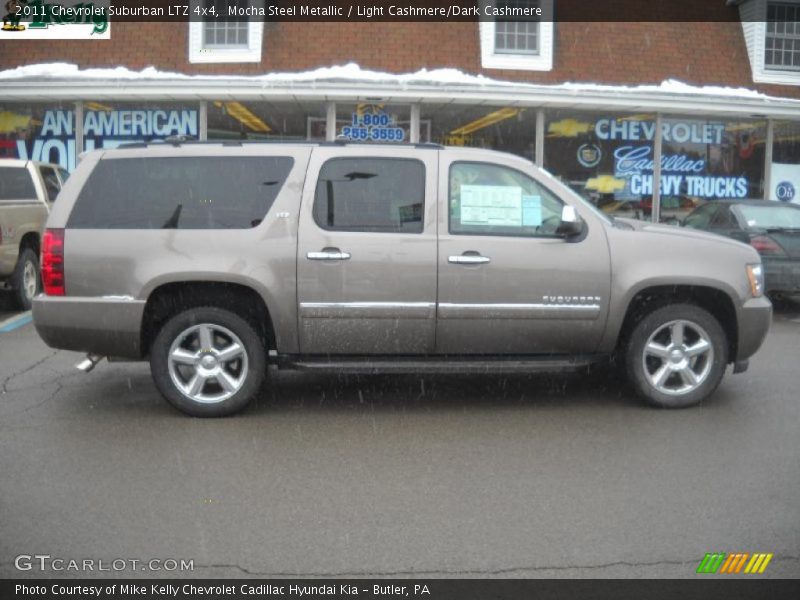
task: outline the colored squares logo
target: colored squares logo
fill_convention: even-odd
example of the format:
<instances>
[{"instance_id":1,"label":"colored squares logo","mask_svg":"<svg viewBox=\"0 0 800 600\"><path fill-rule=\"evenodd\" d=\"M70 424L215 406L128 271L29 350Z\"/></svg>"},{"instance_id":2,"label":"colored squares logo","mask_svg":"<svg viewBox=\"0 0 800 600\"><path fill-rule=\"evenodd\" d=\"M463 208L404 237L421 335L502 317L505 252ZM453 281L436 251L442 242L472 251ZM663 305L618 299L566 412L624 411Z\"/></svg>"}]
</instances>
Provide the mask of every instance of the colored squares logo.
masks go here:
<instances>
[{"instance_id":1,"label":"colored squares logo","mask_svg":"<svg viewBox=\"0 0 800 600\"><path fill-rule=\"evenodd\" d=\"M773 557L773 553L707 553L697 568L696 573L703 574L762 574Z\"/></svg>"}]
</instances>

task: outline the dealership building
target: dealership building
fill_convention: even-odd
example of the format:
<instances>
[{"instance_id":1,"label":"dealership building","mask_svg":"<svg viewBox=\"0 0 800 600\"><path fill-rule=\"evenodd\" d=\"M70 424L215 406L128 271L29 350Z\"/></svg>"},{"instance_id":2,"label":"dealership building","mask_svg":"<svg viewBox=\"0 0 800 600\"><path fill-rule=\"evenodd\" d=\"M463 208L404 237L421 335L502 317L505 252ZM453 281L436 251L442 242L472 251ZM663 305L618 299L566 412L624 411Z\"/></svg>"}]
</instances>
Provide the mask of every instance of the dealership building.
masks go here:
<instances>
[{"instance_id":1,"label":"dealership building","mask_svg":"<svg viewBox=\"0 0 800 600\"><path fill-rule=\"evenodd\" d=\"M542 166L608 211L643 218L680 216L709 198L746 198L800 202L800 1L712 0L696 20L648 22L586 22L557 20L579 1L513 1L555 10L556 21L370 22L281 21L111 22L100 38L89 31L82 39L47 39L66 25L49 25L27 39L24 32L2 32L0 46L0 155L55 162L72 171L81 152L130 142L190 138L202 140L289 140L435 143L490 148L518 154Z\"/></svg>"}]
</instances>

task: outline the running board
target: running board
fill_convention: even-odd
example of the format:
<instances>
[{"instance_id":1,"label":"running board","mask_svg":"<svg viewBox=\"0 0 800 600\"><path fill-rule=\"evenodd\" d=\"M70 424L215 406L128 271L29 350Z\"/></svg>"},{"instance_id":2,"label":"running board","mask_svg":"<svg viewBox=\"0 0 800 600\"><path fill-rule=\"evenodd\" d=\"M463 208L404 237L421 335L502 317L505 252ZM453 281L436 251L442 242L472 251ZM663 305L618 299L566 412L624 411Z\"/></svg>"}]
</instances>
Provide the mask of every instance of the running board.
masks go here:
<instances>
[{"instance_id":1,"label":"running board","mask_svg":"<svg viewBox=\"0 0 800 600\"><path fill-rule=\"evenodd\" d=\"M434 357L430 358L382 357L298 357L285 355L279 357L278 364L279 368L294 369L306 371L333 371L352 374L439 373L534 373L569 371L587 367L607 357L600 355L574 356L565 359L521 357L470 357L446 358Z\"/></svg>"}]
</instances>

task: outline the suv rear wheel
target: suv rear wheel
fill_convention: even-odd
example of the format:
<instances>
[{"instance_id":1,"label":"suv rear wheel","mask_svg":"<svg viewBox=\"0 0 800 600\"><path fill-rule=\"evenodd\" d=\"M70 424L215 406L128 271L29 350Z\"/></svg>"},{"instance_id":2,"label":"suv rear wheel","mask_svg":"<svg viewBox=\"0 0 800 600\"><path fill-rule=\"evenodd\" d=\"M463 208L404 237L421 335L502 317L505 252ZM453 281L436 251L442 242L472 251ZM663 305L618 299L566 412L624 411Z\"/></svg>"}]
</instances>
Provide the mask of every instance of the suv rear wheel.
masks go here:
<instances>
[{"instance_id":1,"label":"suv rear wheel","mask_svg":"<svg viewBox=\"0 0 800 600\"><path fill-rule=\"evenodd\" d=\"M200 417L216 417L230 415L244 408L259 391L266 375L266 355L260 339L252 325L229 311L214 307L200 307L184 311L171 318L161 329L152 344L150 356L151 373L157 387L164 397L178 409L190 415Z\"/></svg>"},{"instance_id":2,"label":"suv rear wheel","mask_svg":"<svg viewBox=\"0 0 800 600\"><path fill-rule=\"evenodd\" d=\"M625 352L625 362L628 379L638 394L652 404L660 407L679 408L698 404L715 390L723 377L728 360L727 339L719 323L708 311L692 304L677 304L662 307L651 312L642 318L632 331Z\"/></svg>"},{"instance_id":3,"label":"suv rear wheel","mask_svg":"<svg viewBox=\"0 0 800 600\"><path fill-rule=\"evenodd\" d=\"M39 263L35 252L30 248L26 248L21 251L12 279L12 286L17 304L23 310L30 310L33 298L41 291L41 285Z\"/></svg>"}]
</instances>

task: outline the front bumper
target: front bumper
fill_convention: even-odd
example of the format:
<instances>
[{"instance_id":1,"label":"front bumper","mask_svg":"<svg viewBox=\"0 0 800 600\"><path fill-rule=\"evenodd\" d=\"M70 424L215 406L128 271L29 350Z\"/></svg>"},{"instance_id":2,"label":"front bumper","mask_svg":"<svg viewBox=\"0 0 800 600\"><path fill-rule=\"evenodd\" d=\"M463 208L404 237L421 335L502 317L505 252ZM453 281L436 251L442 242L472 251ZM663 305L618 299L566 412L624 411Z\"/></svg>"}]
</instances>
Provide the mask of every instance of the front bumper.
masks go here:
<instances>
[{"instance_id":1,"label":"front bumper","mask_svg":"<svg viewBox=\"0 0 800 600\"><path fill-rule=\"evenodd\" d=\"M743 361L750 358L762 345L772 323L772 304L766 296L749 299L742 305L739 314L738 346L735 361Z\"/></svg>"},{"instance_id":2,"label":"front bumper","mask_svg":"<svg viewBox=\"0 0 800 600\"><path fill-rule=\"evenodd\" d=\"M37 331L46 344L54 348L91 353L99 355L137 359L142 358L141 339L141 326L145 305L145 301L124 297L56 297L40 295L33 300L33 320Z\"/></svg>"}]
</instances>

